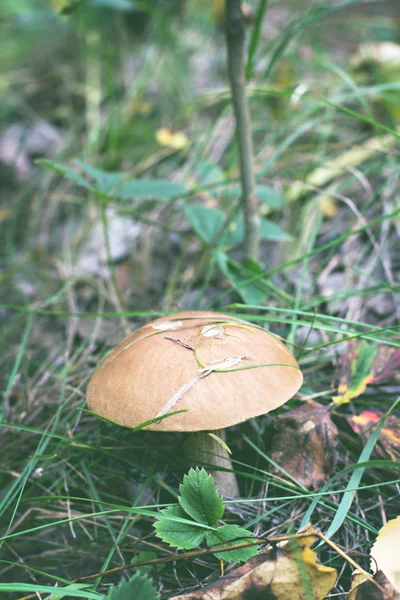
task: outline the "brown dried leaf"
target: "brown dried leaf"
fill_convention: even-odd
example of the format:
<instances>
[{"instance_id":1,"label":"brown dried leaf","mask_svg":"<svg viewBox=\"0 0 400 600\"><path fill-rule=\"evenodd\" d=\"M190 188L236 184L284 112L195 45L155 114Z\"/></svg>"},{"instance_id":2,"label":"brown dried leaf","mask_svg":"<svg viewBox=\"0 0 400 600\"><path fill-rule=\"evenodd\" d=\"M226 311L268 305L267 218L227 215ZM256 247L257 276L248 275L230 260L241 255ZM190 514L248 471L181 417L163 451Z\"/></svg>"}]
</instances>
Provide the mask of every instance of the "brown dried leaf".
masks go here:
<instances>
[{"instance_id":1,"label":"brown dried leaf","mask_svg":"<svg viewBox=\"0 0 400 600\"><path fill-rule=\"evenodd\" d=\"M378 352L374 364L373 374L374 376L373 383L385 383L393 381L400 382L400 349L386 345L380 345L378 348Z\"/></svg>"},{"instance_id":2,"label":"brown dried leaf","mask_svg":"<svg viewBox=\"0 0 400 600\"><path fill-rule=\"evenodd\" d=\"M340 370L338 390L338 395L333 397L334 402L338 405L346 403L364 393L368 385L373 384L380 384L398 380L399 376L400 358L400 349L384 345L377 346L364 340L360 342L349 342L346 352L342 353L340 360Z\"/></svg>"},{"instance_id":3,"label":"brown dried leaf","mask_svg":"<svg viewBox=\"0 0 400 600\"><path fill-rule=\"evenodd\" d=\"M386 420L384 426L381 431L379 438L374 450L374 456L379 458L392 460L396 461L400 460L400 419L394 415L390 415ZM347 421L354 432L361 435L375 425L382 417L384 414L376 411L365 410L358 415L347 416Z\"/></svg>"},{"instance_id":4,"label":"brown dried leaf","mask_svg":"<svg viewBox=\"0 0 400 600\"><path fill-rule=\"evenodd\" d=\"M278 549L261 553L206 588L169 599L173 600L243 600L253 598L262 598L266 600L307 600L311 597L315 600L323 600L334 585L337 575L336 570L317 563L317 554L309 548L315 542L312 533L309 537L296 539L296 549L289 545Z\"/></svg>"},{"instance_id":5,"label":"brown dried leaf","mask_svg":"<svg viewBox=\"0 0 400 600\"><path fill-rule=\"evenodd\" d=\"M359 572L355 571L352 576L352 585L348 596L348 600L400 600L400 594L394 590L390 583L383 573L379 571L375 574L374 579L380 588L369 581Z\"/></svg>"},{"instance_id":6,"label":"brown dried leaf","mask_svg":"<svg viewBox=\"0 0 400 600\"><path fill-rule=\"evenodd\" d=\"M271 458L281 466L301 484L309 488L317 488L322 485L334 466L335 456L334 449L338 432L336 426L331 419L329 410L324 406L315 402L308 402L303 405L283 415L276 420L271 452Z\"/></svg>"}]
</instances>

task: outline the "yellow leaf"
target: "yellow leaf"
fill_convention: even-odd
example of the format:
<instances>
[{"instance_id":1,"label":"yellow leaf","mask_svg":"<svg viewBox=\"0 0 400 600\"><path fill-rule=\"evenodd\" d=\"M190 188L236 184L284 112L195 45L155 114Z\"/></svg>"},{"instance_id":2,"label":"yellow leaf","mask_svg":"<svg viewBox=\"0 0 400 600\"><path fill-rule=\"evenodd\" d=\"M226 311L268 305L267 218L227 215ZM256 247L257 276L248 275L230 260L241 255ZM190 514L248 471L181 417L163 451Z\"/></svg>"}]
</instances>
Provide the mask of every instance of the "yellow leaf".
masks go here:
<instances>
[{"instance_id":1,"label":"yellow leaf","mask_svg":"<svg viewBox=\"0 0 400 600\"><path fill-rule=\"evenodd\" d=\"M311 534L303 538L296 538L295 544L287 544L274 551L265 552L261 553L209 586L198 591L178 596L170 600L194 600L198 599L217 600L243 600L254 597L274 598L276 600L307 600L311 597L315 600L323 600L332 588L337 576L336 570L318 563L316 554L310 547L314 542L313 527L306 529Z\"/></svg>"},{"instance_id":2,"label":"yellow leaf","mask_svg":"<svg viewBox=\"0 0 400 600\"><path fill-rule=\"evenodd\" d=\"M322 214L327 218L332 218L337 214L338 210L337 202L331 196L327 195L322 195L319 200L319 204Z\"/></svg>"},{"instance_id":3,"label":"yellow leaf","mask_svg":"<svg viewBox=\"0 0 400 600\"><path fill-rule=\"evenodd\" d=\"M167 128L160 128L156 133L156 138L158 143L162 146L171 148L176 150L180 150L185 148L189 144L188 139L186 135L182 132L174 132Z\"/></svg>"},{"instance_id":4,"label":"yellow leaf","mask_svg":"<svg viewBox=\"0 0 400 600\"><path fill-rule=\"evenodd\" d=\"M369 581L363 574L358 571L354 571L352 575L352 582L351 589L348 596L348 600L400 600L400 596L392 586L389 581L385 576L381 570L377 572L374 577L374 581Z\"/></svg>"},{"instance_id":5,"label":"yellow leaf","mask_svg":"<svg viewBox=\"0 0 400 600\"><path fill-rule=\"evenodd\" d=\"M357 600L357 598L360 586L366 582L367 580L365 576L361 573L359 571L355 571L352 573L351 588L348 596L348 600Z\"/></svg>"},{"instance_id":6,"label":"yellow leaf","mask_svg":"<svg viewBox=\"0 0 400 600\"><path fill-rule=\"evenodd\" d=\"M372 382L373 378L371 375L369 375L359 382L357 386L352 388L348 388L345 384L339 384L338 389L339 395L332 398L336 405L340 405L348 403L353 399L361 395L367 388L368 384Z\"/></svg>"}]
</instances>

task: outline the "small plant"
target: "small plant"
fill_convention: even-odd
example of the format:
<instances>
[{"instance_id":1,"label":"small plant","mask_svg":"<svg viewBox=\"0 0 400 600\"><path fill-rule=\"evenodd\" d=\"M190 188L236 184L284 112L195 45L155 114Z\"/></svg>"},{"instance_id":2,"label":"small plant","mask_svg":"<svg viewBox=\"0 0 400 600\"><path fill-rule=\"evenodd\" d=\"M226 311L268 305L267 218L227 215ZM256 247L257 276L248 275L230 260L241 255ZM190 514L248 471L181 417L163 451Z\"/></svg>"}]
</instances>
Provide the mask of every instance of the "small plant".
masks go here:
<instances>
[{"instance_id":1,"label":"small plant","mask_svg":"<svg viewBox=\"0 0 400 600\"><path fill-rule=\"evenodd\" d=\"M184 478L179 488L178 506L171 506L161 511L158 519L154 525L157 536L170 545L182 549L189 549L197 547L205 541L208 547L233 545L252 540L252 534L235 524L216 526L224 513L224 503L215 486L213 478L204 469L192 468ZM219 552L216 547L214 554L217 558L229 561L246 561L257 554L256 545L238 549Z\"/></svg>"},{"instance_id":2,"label":"small plant","mask_svg":"<svg viewBox=\"0 0 400 600\"><path fill-rule=\"evenodd\" d=\"M110 589L105 600L158 600L159 596L154 588L151 580L147 576L137 573L128 581L126 580L121 581L119 585Z\"/></svg>"}]
</instances>

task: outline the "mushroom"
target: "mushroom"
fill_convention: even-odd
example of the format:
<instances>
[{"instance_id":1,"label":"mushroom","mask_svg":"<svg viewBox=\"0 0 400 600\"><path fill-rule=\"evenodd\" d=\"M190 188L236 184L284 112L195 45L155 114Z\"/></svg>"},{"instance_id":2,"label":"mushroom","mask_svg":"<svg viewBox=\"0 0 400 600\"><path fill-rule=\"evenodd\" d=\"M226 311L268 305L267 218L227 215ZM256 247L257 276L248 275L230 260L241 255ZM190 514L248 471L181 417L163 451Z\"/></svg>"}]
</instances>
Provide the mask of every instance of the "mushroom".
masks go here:
<instances>
[{"instance_id":1,"label":"mushroom","mask_svg":"<svg viewBox=\"0 0 400 600\"><path fill-rule=\"evenodd\" d=\"M191 432L184 447L185 454L192 464L202 462L211 465L217 487L223 496L238 497L239 489L228 452L218 440L225 441L225 428L272 411L290 399L301 386L303 378L297 362L289 350L272 334L244 320L215 312L192 311L159 318L142 327L123 340L98 368L90 380L87 391L87 402L90 409L97 414L121 425L132 428L151 420L145 430Z\"/></svg>"}]
</instances>

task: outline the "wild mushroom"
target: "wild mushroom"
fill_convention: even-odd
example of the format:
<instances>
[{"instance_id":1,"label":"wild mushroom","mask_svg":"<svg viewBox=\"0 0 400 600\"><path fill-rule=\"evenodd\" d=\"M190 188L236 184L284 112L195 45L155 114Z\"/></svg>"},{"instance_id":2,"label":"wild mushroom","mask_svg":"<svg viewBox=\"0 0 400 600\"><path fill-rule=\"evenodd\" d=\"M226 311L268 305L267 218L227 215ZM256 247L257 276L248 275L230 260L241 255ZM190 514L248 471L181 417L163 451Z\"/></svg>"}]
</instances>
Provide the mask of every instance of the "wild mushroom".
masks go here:
<instances>
[{"instance_id":1,"label":"wild mushroom","mask_svg":"<svg viewBox=\"0 0 400 600\"><path fill-rule=\"evenodd\" d=\"M239 491L229 454L210 432L225 441L224 429L253 417L268 413L289 400L302 385L302 375L294 356L275 336L243 320L214 312L191 311L159 318L142 327L122 341L93 374L87 390L87 404L92 411L118 424L132 428L158 417L162 420L151 423L146 430L192 432L185 447L185 453L192 463L205 462L216 468L213 475L220 493L225 496L236 497ZM184 410L178 414L167 415Z\"/></svg>"}]
</instances>

